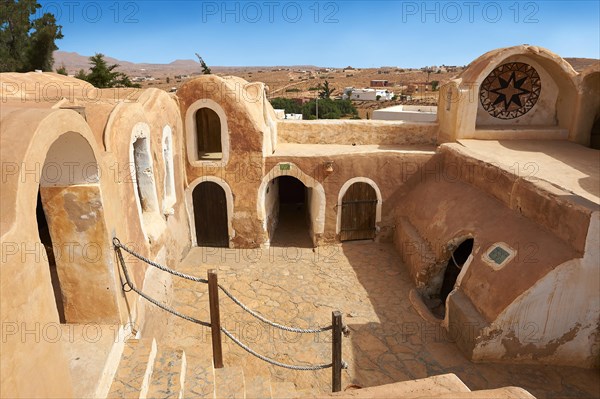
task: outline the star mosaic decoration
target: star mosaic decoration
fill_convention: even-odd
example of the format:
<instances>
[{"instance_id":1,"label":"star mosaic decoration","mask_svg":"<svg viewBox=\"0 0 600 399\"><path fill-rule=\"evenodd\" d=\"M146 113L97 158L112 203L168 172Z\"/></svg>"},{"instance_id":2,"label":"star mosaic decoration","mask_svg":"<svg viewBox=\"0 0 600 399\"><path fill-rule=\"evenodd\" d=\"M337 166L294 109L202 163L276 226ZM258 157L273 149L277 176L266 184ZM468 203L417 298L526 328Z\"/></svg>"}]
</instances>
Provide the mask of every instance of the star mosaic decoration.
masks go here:
<instances>
[{"instance_id":1,"label":"star mosaic decoration","mask_svg":"<svg viewBox=\"0 0 600 399\"><path fill-rule=\"evenodd\" d=\"M518 62L514 62L501 65L494 69L482 82L479 95L481 104L486 111L495 118L504 119L515 119L525 114L532 109L538 100L541 92L541 80L536 70L531 66L527 64Z\"/></svg>"}]
</instances>

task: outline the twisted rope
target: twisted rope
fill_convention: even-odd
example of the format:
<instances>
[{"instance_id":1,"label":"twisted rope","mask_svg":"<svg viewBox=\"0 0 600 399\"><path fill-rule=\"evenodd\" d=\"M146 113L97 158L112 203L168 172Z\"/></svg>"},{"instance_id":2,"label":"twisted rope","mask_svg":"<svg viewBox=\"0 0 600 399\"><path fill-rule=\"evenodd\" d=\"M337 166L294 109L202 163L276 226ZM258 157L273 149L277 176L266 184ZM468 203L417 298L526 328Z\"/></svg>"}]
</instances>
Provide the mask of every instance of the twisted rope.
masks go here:
<instances>
[{"instance_id":1,"label":"twisted rope","mask_svg":"<svg viewBox=\"0 0 600 399\"><path fill-rule=\"evenodd\" d=\"M115 237L113 240L113 245L118 248L122 249L133 256L144 262L161 270L171 274L178 277L183 278L188 280L202 283L207 284L208 280L178 272L169 268L152 261L149 259L139 254L120 243L119 239Z\"/></svg>"},{"instance_id":2,"label":"twisted rope","mask_svg":"<svg viewBox=\"0 0 600 399\"><path fill-rule=\"evenodd\" d=\"M332 325L325 327L318 328L312 329L304 329L286 326L279 324L268 319L256 312L252 310L245 305L226 289L221 285L219 283L219 288L236 304L251 315L267 324L285 331L297 333L318 333L330 330L334 327Z\"/></svg>"},{"instance_id":3,"label":"twisted rope","mask_svg":"<svg viewBox=\"0 0 600 399\"><path fill-rule=\"evenodd\" d=\"M332 363L326 364L314 365L310 366L292 365L280 362L260 354L253 350L249 347L244 344L236 338L225 328L221 327L221 331L227 336L235 343L247 352L260 359L266 362L276 366L293 370L306 371L311 371L325 369L330 368L334 365ZM343 368L347 368L347 365L344 361Z\"/></svg>"},{"instance_id":4,"label":"twisted rope","mask_svg":"<svg viewBox=\"0 0 600 399\"><path fill-rule=\"evenodd\" d=\"M120 249L120 244L119 246L115 244L115 250L117 253L119 261L123 270L126 281L127 282L123 284L123 288L126 292L130 290L125 290L125 286L127 286L133 291L151 303L164 310L171 313L176 316L194 323L207 327L211 327L211 324L181 313L165 305L150 297L135 287L135 286L131 281L129 274L124 261L123 255Z\"/></svg>"}]
</instances>

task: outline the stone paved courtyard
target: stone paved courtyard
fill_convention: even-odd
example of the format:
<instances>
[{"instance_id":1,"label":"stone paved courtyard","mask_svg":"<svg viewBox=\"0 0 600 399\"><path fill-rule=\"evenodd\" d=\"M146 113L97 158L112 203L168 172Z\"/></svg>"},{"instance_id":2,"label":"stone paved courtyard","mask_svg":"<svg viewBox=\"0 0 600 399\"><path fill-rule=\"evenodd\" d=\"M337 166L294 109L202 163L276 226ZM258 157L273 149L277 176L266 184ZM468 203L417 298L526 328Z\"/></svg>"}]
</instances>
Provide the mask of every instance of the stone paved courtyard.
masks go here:
<instances>
[{"instance_id":1,"label":"stone paved courtyard","mask_svg":"<svg viewBox=\"0 0 600 399\"><path fill-rule=\"evenodd\" d=\"M180 265L178 270L205 278L208 269L218 269L220 283L250 307L270 319L283 324L304 328L330 325L332 310L341 310L352 335L344 339L343 358L351 366L344 372L342 387L353 384L365 387L449 373L457 374L472 391L512 385L523 387L539 398L600 397L600 377L598 371L567 367L495 364L475 364L466 359L437 324L424 321L414 309L409 299L411 283L397 253L392 245L369 242L354 242L341 245L316 248L274 247L268 250L241 250L214 248L193 248ZM220 295L222 325L255 350L283 362L298 364L329 363L331 358L330 332L301 336L268 327L243 311L221 292ZM247 379L253 375L270 375L274 381L291 381L304 394L330 391L331 370L311 371L292 371L270 366L246 353L223 335L225 366L243 366ZM166 314L167 332L160 340L170 346L182 348L191 354L195 351L210 353L210 330ZM209 321L207 285L193 283L174 278L174 308Z\"/></svg>"}]
</instances>

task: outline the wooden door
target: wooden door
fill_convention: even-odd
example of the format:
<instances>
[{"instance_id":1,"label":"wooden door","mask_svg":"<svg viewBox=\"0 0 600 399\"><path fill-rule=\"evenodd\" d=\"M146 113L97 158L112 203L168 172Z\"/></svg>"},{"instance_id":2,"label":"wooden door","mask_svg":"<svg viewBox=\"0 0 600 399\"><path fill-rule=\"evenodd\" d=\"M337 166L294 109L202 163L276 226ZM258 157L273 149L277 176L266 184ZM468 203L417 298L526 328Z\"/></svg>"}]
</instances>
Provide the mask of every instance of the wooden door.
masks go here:
<instances>
[{"instance_id":1,"label":"wooden door","mask_svg":"<svg viewBox=\"0 0 600 399\"><path fill-rule=\"evenodd\" d=\"M217 247L229 247L228 227L227 206L226 196L222 187L216 183L212 182L200 183L193 191L193 204L197 244L198 246Z\"/></svg>"},{"instance_id":2,"label":"wooden door","mask_svg":"<svg viewBox=\"0 0 600 399\"><path fill-rule=\"evenodd\" d=\"M352 184L344 195L342 200L340 241L360 240L367 239L374 239L376 232L376 218L377 196L373 187L366 183L359 182Z\"/></svg>"}]
</instances>

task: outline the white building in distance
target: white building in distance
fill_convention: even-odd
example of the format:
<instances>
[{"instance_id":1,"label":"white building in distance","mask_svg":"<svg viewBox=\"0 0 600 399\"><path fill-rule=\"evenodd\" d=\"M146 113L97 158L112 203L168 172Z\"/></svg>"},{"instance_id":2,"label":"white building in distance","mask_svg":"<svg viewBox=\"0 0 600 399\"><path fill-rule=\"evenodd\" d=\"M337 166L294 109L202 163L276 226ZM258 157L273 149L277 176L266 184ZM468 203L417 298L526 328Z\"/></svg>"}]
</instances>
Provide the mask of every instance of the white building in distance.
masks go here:
<instances>
[{"instance_id":1,"label":"white building in distance","mask_svg":"<svg viewBox=\"0 0 600 399\"><path fill-rule=\"evenodd\" d=\"M342 99L346 99L368 101L386 101L390 100L394 97L394 93L388 90L384 89L357 89L352 87L344 88L344 94L342 95Z\"/></svg>"}]
</instances>

